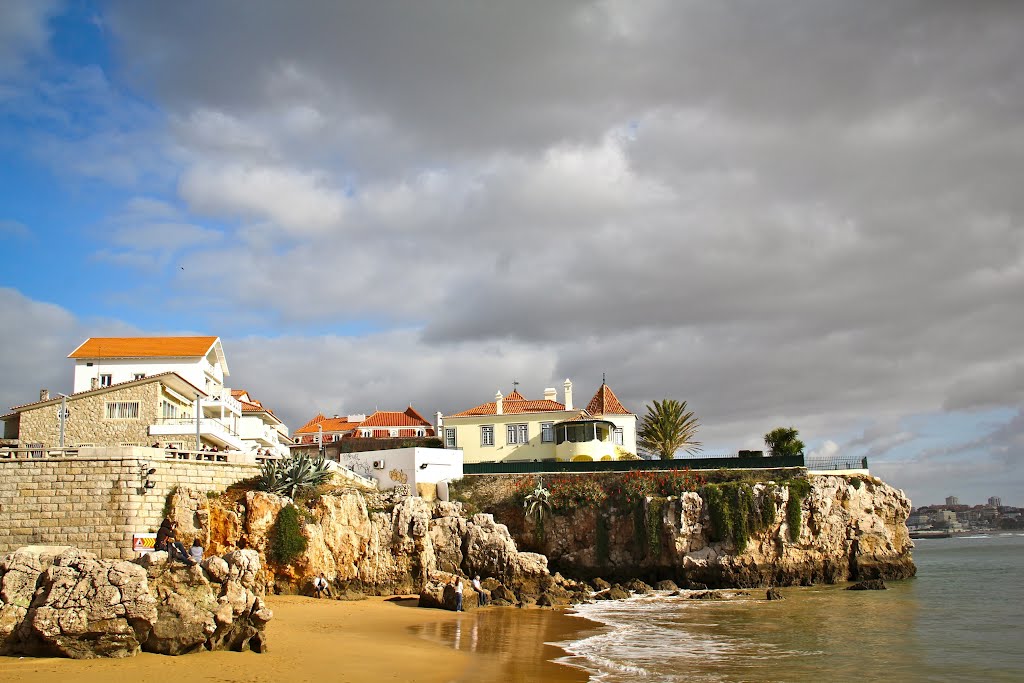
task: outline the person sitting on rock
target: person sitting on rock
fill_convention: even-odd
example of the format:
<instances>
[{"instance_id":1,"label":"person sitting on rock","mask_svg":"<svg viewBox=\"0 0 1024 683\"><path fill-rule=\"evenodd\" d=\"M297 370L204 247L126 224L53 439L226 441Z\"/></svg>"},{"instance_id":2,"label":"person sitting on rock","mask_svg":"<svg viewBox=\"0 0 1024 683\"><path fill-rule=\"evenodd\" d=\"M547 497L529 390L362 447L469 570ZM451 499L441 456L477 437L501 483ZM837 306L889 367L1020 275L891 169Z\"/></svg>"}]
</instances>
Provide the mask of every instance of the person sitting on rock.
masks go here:
<instances>
[{"instance_id":1,"label":"person sitting on rock","mask_svg":"<svg viewBox=\"0 0 1024 683\"><path fill-rule=\"evenodd\" d=\"M489 599L488 591L482 587L479 575L476 575L472 581L472 587L477 593L479 606L487 606Z\"/></svg>"},{"instance_id":2,"label":"person sitting on rock","mask_svg":"<svg viewBox=\"0 0 1024 683\"><path fill-rule=\"evenodd\" d=\"M198 564L202 562L204 550L198 538L195 538L189 550L189 555L194 564Z\"/></svg>"},{"instance_id":3,"label":"person sitting on rock","mask_svg":"<svg viewBox=\"0 0 1024 683\"><path fill-rule=\"evenodd\" d=\"M319 576L315 577L313 581L313 586L316 597L319 599L322 595L326 593L328 597L332 597L329 588L329 584L323 572L321 572Z\"/></svg>"},{"instance_id":4,"label":"person sitting on rock","mask_svg":"<svg viewBox=\"0 0 1024 683\"><path fill-rule=\"evenodd\" d=\"M158 531L155 541L155 551L166 551L170 559L179 560L190 565L195 564L182 544L176 540L175 530L177 525L168 518L165 518Z\"/></svg>"}]
</instances>

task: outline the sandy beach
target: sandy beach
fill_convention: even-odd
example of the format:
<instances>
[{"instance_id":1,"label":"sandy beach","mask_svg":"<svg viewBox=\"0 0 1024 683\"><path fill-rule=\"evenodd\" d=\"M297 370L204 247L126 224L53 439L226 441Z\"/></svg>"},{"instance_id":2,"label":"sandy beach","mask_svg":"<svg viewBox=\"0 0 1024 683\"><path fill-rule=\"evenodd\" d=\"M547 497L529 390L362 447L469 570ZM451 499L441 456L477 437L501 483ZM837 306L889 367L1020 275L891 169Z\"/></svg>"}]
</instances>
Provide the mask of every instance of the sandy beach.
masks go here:
<instances>
[{"instance_id":1,"label":"sandy beach","mask_svg":"<svg viewBox=\"0 0 1024 683\"><path fill-rule=\"evenodd\" d=\"M583 683L587 677L582 672L548 661L562 653L559 649L543 643L560 641L590 623L550 610L523 610L511 608L491 608L461 614L415 607L415 599L394 602L379 597L353 603L295 596L270 596L267 600L276 616L268 626L269 653L206 652L173 658L145 653L129 659L88 660L0 658L0 680L33 683L59 679L92 683L106 683L111 680L140 680L158 670L162 679L170 675L189 681L264 682L383 681L393 680L426 683L457 681L516 681L539 680Z\"/></svg>"}]
</instances>

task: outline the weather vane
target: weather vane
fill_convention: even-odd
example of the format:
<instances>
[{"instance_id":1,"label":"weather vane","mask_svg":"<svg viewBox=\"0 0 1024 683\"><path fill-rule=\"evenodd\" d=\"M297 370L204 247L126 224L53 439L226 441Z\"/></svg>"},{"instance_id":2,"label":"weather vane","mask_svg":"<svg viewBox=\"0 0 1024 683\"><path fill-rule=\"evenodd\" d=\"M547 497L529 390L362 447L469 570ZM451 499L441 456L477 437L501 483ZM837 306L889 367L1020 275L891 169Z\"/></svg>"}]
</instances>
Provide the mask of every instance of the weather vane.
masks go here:
<instances>
[{"instance_id":1,"label":"weather vane","mask_svg":"<svg viewBox=\"0 0 1024 683\"><path fill-rule=\"evenodd\" d=\"M517 387L518 387L520 383L517 381L513 381L513 390L516 391L517 391Z\"/></svg>"}]
</instances>

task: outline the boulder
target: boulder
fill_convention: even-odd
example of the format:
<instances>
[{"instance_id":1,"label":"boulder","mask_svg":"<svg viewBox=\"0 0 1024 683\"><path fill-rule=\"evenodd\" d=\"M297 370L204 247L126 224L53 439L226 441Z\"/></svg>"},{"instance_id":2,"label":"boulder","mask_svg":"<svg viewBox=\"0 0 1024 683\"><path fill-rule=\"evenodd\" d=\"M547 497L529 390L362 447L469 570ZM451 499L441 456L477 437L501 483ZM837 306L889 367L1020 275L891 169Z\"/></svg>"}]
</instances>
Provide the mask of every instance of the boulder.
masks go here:
<instances>
[{"instance_id":1,"label":"boulder","mask_svg":"<svg viewBox=\"0 0 1024 683\"><path fill-rule=\"evenodd\" d=\"M14 653L36 656L54 656L81 659L104 657L127 657L137 654L157 619L156 603L148 591L146 571L141 567L126 561L98 560L95 555L71 548L54 558L36 579L37 589L21 623L16 628L16 642L7 641Z\"/></svg>"},{"instance_id":2,"label":"boulder","mask_svg":"<svg viewBox=\"0 0 1024 683\"><path fill-rule=\"evenodd\" d=\"M456 611L456 593L452 581L453 575L442 572L435 572L428 581L420 593L418 606L428 608L443 609L451 611ZM463 612L477 607L478 597L467 582L460 578L463 588Z\"/></svg>"},{"instance_id":3,"label":"boulder","mask_svg":"<svg viewBox=\"0 0 1024 683\"><path fill-rule=\"evenodd\" d=\"M598 577L593 579L591 583L595 591L601 591L609 589L611 586L611 584L603 579Z\"/></svg>"},{"instance_id":4,"label":"boulder","mask_svg":"<svg viewBox=\"0 0 1024 683\"><path fill-rule=\"evenodd\" d=\"M677 585L674 581L670 580L663 580L657 582L654 587L656 590L663 591L678 591L679 589Z\"/></svg>"},{"instance_id":5,"label":"boulder","mask_svg":"<svg viewBox=\"0 0 1024 683\"><path fill-rule=\"evenodd\" d=\"M766 595L766 599L770 601L773 600L783 600L784 598L780 591L776 587L771 587L767 589Z\"/></svg>"},{"instance_id":6,"label":"boulder","mask_svg":"<svg viewBox=\"0 0 1024 683\"><path fill-rule=\"evenodd\" d=\"M653 589L647 584L641 580L637 579L633 579L625 584L625 588L633 593L642 594L649 594Z\"/></svg>"},{"instance_id":7,"label":"boulder","mask_svg":"<svg viewBox=\"0 0 1024 683\"><path fill-rule=\"evenodd\" d=\"M620 584L615 584L604 593L609 600L620 600L629 598L630 596L629 592L625 590Z\"/></svg>"},{"instance_id":8,"label":"boulder","mask_svg":"<svg viewBox=\"0 0 1024 683\"><path fill-rule=\"evenodd\" d=\"M14 654L18 652L16 630L24 620L32 601L39 577L53 562L55 556L54 552L41 552L35 547L21 549L0 559L0 655ZM57 554L65 549L61 548Z\"/></svg>"},{"instance_id":9,"label":"boulder","mask_svg":"<svg viewBox=\"0 0 1024 683\"><path fill-rule=\"evenodd\" d=\"M537 599L536 604L539 607L551 607L556 604L550 595L546 593L542 593Z\"/></svg>"},{"instance_id":10,"label":"boulder","mask_svg":"<svg viewBox=\"0 0 1024 683\"><path fill-rule=\"evenodd\" d=\"M883 580L879 579L870 579L868 580L862 581L848 587L846 590L852 590L856 591L865 590L886 590L887 588Z\"/></svg>"},{"instance_id":11,"label":"boulder","mask_svg":"<svg viewBox=\"0 0 1024 683\"><path fill-rule=\"evenodd\" d=\"M723 600L725 596L723 595L721 591L715 590L707 590L703 591L698 591L690 594L686 597L691 600Z\"/></svg>"}]
</instances>

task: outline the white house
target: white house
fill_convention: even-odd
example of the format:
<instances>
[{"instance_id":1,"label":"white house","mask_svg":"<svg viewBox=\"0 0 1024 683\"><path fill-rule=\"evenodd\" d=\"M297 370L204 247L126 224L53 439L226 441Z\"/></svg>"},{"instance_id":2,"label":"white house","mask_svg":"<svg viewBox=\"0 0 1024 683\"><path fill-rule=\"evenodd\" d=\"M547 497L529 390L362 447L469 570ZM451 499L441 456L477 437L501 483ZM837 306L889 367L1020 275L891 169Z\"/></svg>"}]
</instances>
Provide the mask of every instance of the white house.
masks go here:
<instances>
[{"instance_id":1,"label":"white house","mask_svg":"<svg viewBox=\"0 0 1024 683\"><path fill-rule=\"evenodd\" d=\"M617 459L627 453L636 453L636 428L637 416L623 406L609 386L603 383L583 410L573 406L573 383L567 378L564 383L564 402L557 401L555 388L545 388L543 399L526 399L517 389L505 397L498 391L495 400L452 415L436 415L445 448L462 449L467 463L535 460L540 461Z\"/></svg>"},{"instance_id":2,"label":"white house","mask_svg":"<svg viewBox=\"0 0 1024 683\"><path fill-rule=\"evenodd\" d=\"M414 496L418 494L418 485L431 485L444 484L463 477L463 452L456 449L413 447L401 448L340 454L340 464L362 475L376 480L380 489L390 489L399 484L407 484ZM447 500L447 494L439 491L439 496Z\"/></svg>"},{"instance_id":3,"label":"white house","mask_svg":"<svg viewBox=\"0 0 1024 683\"><path fill-rule=\"evenodd\" d=\"M190 449L196 446L197 431L201 446L252 453L258 451L287 456L288 428L267 408L243 391L233 392L223 384L229 372L220 338L213 336L197 337L89 338L67 356L74 360L73 393L67 400L68 405L85 406L84 400L104 396L103 405L88 409L97 415L96 422L82 425L77 432L77 444L120 445L128 443ZM49 441L49 427L37 429L25 415L61 399L46 395L38 402L18 407L4 422L18 426L20 439L25 439L23 432L33 434L32 439ZM160 391L155 394L139 387L160 386ZM115 394L120 400L108 399Z\"/></svg>"}]
</instances>

